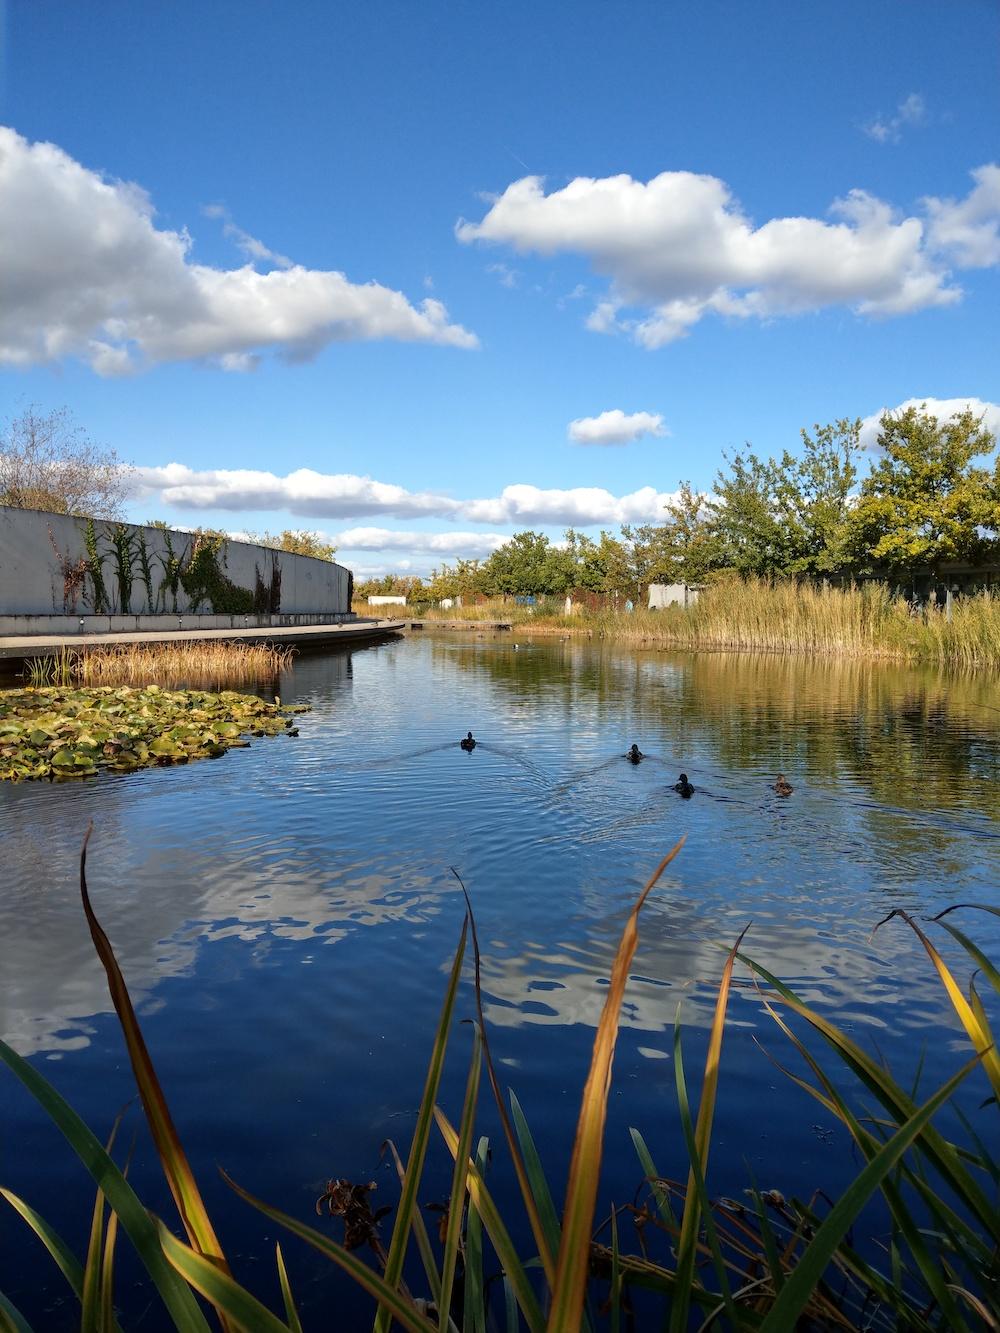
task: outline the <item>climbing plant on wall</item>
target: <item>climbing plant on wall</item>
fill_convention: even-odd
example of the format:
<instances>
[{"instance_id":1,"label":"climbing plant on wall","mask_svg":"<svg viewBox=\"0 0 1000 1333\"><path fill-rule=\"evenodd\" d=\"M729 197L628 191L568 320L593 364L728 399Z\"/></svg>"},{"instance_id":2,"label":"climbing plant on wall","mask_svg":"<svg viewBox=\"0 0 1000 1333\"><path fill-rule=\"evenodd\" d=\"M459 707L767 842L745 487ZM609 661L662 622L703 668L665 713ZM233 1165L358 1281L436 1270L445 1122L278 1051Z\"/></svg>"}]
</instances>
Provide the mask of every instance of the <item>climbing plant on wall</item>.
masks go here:
<instances>
[{"instance_id":1,"label":"climbing plant on wall","mask_svg":"<svg viewBox=\"0 0 1000 1333\"><path fill-rule=\"evenodd\" d=\"M192 538L189 559L179 576L190 602L191 612L198 612L206 602L214 614L248 614L255 610L254 593L233 583L225 574L221 566L225 563L226 538L222 533L195 533Z\"/></svg>"},{"instance_id":2,"label":"climbing plant on wall","mask_svg":"<svg viewBox=\"0 0 1000 1333\"><path fill-rule=\"evenodd\" d=\"M84 541L87 552L87 571L91 584L90 604L94 614L99 615L107 612L109 608L109 600L102 572L102 557L99 549L94 519L87 519L84 528Z\"/></svg>"},{"instance_id":3,"label":"climbing plant on wall","mask_svg":"<svg viewBox=\"0 0 1000 1333\"><path fill-rule=\"evenodd\" d=\"M141 529L137 535L137 556L142 580L146 593L146 602L147 614L156 614L156 599L153 588L153 574L151 561L145 534Z\"/></svg>"},{"instance_id":4,"label":"climbing plant on wall","mask_svg":"<svg viewBox=\"0 0 1000 1333\"><path fill-rule=\"evenodd\" d=\"M114 564L118 591L118 610L121 615L131 615L131 597L136 555L136 540L133 531L124 522L113 526L108 536L109 545Z\"/></svg>"},{"instance_id":5,"label":"climbing plant on wall","mask_svg":"<svg viewBox=\"0 0 1000 1333\"><path fill-rule=\"evenodd\" d=\"M163 610L166 611L166 596L169 591L172 601L172 610L175 614L178 610L177 598L181 585L180 577L187 546L178 557L174 549L170 532L164 531L163 538L167 549L165 555L159 553L158 558L163 571L163 577L158 588L158 600L162 598Z\"/></svg>"}]
</instances>

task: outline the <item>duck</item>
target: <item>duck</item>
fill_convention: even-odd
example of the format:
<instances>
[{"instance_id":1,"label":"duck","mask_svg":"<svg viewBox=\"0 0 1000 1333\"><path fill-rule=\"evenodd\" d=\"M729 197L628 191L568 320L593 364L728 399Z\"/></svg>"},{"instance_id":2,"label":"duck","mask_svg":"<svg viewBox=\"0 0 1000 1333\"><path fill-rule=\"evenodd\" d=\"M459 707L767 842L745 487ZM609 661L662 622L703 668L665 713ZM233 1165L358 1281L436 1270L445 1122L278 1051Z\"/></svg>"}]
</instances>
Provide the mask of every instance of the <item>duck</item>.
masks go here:
<instances>
[{"instance_id":1,"label":"duck","mask_svg":"<svg viewBox=\"0 0 1000 1333\"><path fill-rule=\"evenodd\" d=\"M460 741L460 746L465 752L470 752L475 748L477 743L470 730L466 737Z\"/></svg>"},{"instance_id":2,"label":"duck","mask_svg":"<svg viewBox=\"0 0 1000 1333\"><path fill-rule=\"evenodd\" d=\"M779 774L773 789L780 797L787 797L792 794L793 788L783 774Z\"/></svg>"},{"instance_id":3,"label":"duck","mask_svg":"<svg viewBox=\"0 0 1000 1333\"><path fill-rule=\"evenodd\" d=\"M695 789L692 783L689 781L686 773L681 773L678 782L674 784L674 790L685 798L690 798L694 793Z\"/></svg>"},{"instance_id":4,"label":"duck","mask_svg":"<svg viewBox=\"0 0 1000 1333\"><path fill-rule=\"evenodd\" d=\"M631 747L626 753L625 757L634 764L638 764L644 757L643 753L639 749L637 744L633 743Z\"/></svg>"}]
</instances>

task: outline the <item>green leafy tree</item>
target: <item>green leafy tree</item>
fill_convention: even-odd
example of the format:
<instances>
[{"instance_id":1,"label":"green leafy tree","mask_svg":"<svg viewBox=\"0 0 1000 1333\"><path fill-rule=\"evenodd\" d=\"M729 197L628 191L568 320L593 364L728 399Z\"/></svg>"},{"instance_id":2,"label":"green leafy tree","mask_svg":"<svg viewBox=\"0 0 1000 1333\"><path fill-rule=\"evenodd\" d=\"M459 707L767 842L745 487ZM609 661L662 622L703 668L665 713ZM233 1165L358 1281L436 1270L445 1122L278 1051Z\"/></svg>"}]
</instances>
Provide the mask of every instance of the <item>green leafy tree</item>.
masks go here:
<instances>
[{"instance_id":1,"label":"green leafy tree","mask_svg":"<svg viewBox=\"0 0 1000 1333\"><path fill-rule=\"evenodd\" d=\"M306 530L286 530L276 535L266 532L262 534L248 534L248 540L256 544L293 554L302 555L329 561L333 561L337 547L324 541L319 533Z\"/></svg>"},{"instance_id":2,"label":"green leafy tree","mask_svg":"<svg viewBox=\"0 0 1000 1333\"><path fill-rule=\"evenodd\" d=\"M571 551L554 547L546 535L531 530L515 534L486 560L481 568L482 590L488 596L508 595L562 594L574 584L575 565Z\"/></svg>"},{"instance_id":3,"label":"green leafy tree","mask_svg":"<svg viewBox=\"0 0 1000 1333\"><path fill-rule=\"evenodd\" d=\"M997 439L971 411L958 412L945 422L922 409L912 407L899 414L884 414L877 443L883 453L864 482L850 521L850 538L860 563L898 575L927 572L939 576L942 564L951 562L981 563L997 552L1000 529L1000 463L991 471L973 462L993 452Z\"/></svg>"},{"instance_id":4,"label":"green leafy tree","mask_svg":"<svg viewBox=\"0 0 1000 1333\"><path fill-rule=\"evenodd\" d=\"M664 546L663 579L667 582L699 583L724 564L724 544L718 530L717 518L705 495L694 491L689 481L682 481L675 497L666 507L666 520L663 526L662 540Z\"/></svg>"},{"instance_id":5,"label":"green leafy tree","mask_svg":"<svg viewBox=\"0 0 1000 1333\"><path fill-rule=\"evenodd\" d=\"M426 593L427 597L434 602L459 597L468 598L481 591L482 580L481 573L481 562L477 559L459 559L453 567L444 562L440 568L432 570Z\"/></svg>"}]
</instances>

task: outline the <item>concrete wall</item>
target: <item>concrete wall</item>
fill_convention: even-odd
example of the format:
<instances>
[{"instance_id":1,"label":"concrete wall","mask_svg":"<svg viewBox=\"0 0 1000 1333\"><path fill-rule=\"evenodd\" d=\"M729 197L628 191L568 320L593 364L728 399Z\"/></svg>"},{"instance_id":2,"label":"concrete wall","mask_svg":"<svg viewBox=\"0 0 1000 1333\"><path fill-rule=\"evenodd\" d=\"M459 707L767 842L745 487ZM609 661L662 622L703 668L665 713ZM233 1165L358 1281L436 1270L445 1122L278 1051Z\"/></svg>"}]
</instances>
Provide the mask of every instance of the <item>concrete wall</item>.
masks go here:
<instances>
[{"instance_id":1,"label":"concrete wall","mask_svg":"<svg viewBox=\"0 0 1000 1333\"><path fill-rule=\"evenodd\" d=\"M107 604L98 606L88 543L88 519L0 506L0 617L38 617L46 622L37 632L51 632L53 616L63 625L70 616L76 629L80 617L114 623L113 629L153 628L179 616L231 621L206 602L193 606L182 584L174 595L163 579L171 548L184 568L191 554L191 534L94 520L92 528ZM250 622L287 623L285 617L333 617L350 613L350 571L333 562L281 552L251 544L229 541L221 549L218 562L221 574L246 591L265 590L265 603L249 614ZM120 587L113 535L120 527L133 549L131 583L124 597ZM151 574L151 594L144 581L139 557L143 545Z\"/></svg>"},{"instance_id":2,"label":"concrete wall","mask_svg":"<svg viewBox=\"0 0 1000 1333\"><path fill-rule=\"evenodd\" d=\"M674 605L687 606L692 605L698 600L699 592L697 588L693 588L683 583L676 583L668 585L654 583L649 586L648 595L648 609L660 609Z\"/></svg>"}]
</instances>

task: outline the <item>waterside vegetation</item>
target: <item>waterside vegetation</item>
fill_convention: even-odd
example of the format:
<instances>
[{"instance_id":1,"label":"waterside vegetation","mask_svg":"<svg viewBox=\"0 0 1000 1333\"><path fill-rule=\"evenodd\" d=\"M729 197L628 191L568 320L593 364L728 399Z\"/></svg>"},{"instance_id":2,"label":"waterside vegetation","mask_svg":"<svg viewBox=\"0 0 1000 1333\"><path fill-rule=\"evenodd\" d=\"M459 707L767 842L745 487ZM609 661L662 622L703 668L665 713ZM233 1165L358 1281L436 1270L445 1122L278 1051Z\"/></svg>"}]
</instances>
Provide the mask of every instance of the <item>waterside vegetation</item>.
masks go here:
<instances>
[{"instance_id":1,"label":"waterside vegetation","mask_svg":"<svg viewBox=\"0 0 1000 1333\"><path fill-rule=\"evenodd\" d=\"M66 648L50 657L29 659L25 671L26 678L33 686L81 684L92 686L118 685L208 688L254 682L272 682L291 665L295 650L269 644L245 644L219 639L184 642L97 645L83 650Z\"/></svg>"},{"instance_id":2,"label":"waterside vegetation","mask_svg":"<svg viewBox=\"0 0 1000 1333\"><path fill-rule=\"evenodd\" d=\"M965 1333L996 1328L1000 1319L1000 1166L995 1153L1000 1066L985 1005L974 981L965 990L924 926L898 909L885 918L913 931L943 986L971 1052L932 1094L896 1083L887 1067L745 953L741 935L722 964L696 1110L688 1088L680 1013L674 1027L675 1128L689 1164L685 1180L664 1178L653 1156L668 1147L632 1129L640 1186L631 1205L598 1204L602 1152L614 1053L643 904L681 844L662 860L623 925L582 1096L561 1215L521 1105L500 1087L483 1012L478 938L470 904L454 956L411 1143L405 1159L388 1143L401 1185L387 1247L366 1184L333 1178L316 1206L344 1222L344 1242L256 1198L226 1175L235 1195L336 1265L375 1299L375 1331L386 1333L392 1323L419 1333L448 1329L476 1333L494 1325L547 1333L634 1327L648 1318L673 1333L694 1329L787 1333L790 1329L943 1330ZM114 1156L114 1131L106 1149L35 1067L0 1042L0 1059L60 1129L97 1185L89 1243L82 1261L30 1203L4 1188L0 1194L44 1244L81 1306L82 1329L119 1330L115 1306L116 1248L121 1230L130 1238L176 1329L208 1330L202 1301L215 1310L222 1328L299 1333L303 1326L281 1243L274 1248L283 1311L275 1315L233 1272L172 1118L112 947L92 906L85 877L86 844L80 866L83 907L125 1039L149 1129L179 1215L167 1225L146 1211ZM771 1057L785 1078L845 1128L858 1170L838 1199L797 1200L750 1181L739 1200L710 1192L710 1158L728 1007L737 966L749 972L764 1016L798 1068ZM447 1048L457 1021L468 944L473 954L471 1053L462 1102L454 1119L439 1105ZM434 1243L418 1202L434 1147L451 1161L451 1194ZM1000 995L1000 972L952 917L953 907L935 918L935 930L951 936L954 955L974 965L983 985ZM475 1125L483 1076L495 1100L506 1151L494 1153ZM504 1170L513 1174L525 1215L502 1215L489 1179ZM1 1293L0 1321L21 1333L31 1325ZM874 1216L878 1238L865 1238Z\"/></svg>"},{"instance_id":3,"label":"waterside vegetation","mask_svg":"<svg viewBox=\"0 0 1000 1333\"><path fill-rule=\"evenodd\" d=\"M102 769L127 773L140 768L181 764L200 758L220 758L233 748L249 747L248 736L261 737L295 733L293 714L306 711L305 706L282 707L259 698L231 692L168 691L151 684L144 688L118 687L75 688L53 687L0 692L0 779L15 782L40 779L73 780L96 775Z\"/></svg>"}]
</instances>

